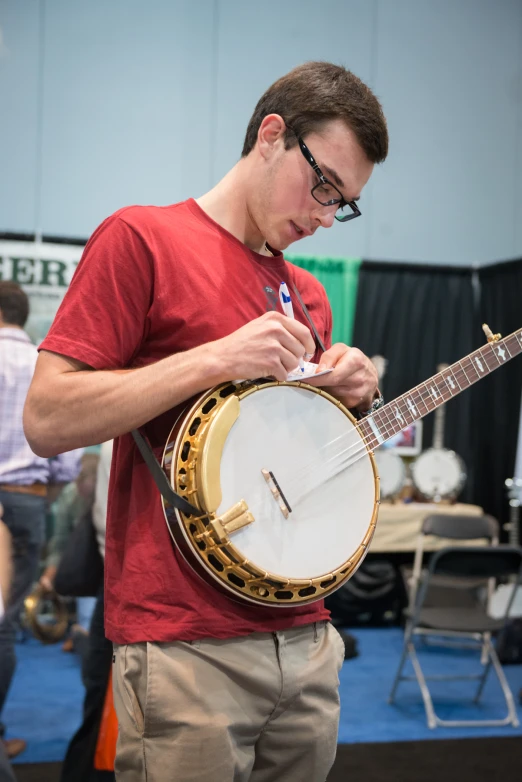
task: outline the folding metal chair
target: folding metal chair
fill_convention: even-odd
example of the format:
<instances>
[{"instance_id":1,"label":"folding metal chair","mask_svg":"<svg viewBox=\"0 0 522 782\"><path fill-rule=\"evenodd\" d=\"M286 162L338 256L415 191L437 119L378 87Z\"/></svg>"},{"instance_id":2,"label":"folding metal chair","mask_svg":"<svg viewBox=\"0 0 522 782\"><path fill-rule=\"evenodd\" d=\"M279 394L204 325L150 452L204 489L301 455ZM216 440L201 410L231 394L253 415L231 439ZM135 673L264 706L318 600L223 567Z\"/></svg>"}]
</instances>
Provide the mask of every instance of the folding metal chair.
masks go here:
<instances>
[{"instance_id":1,"label":"folding metal chair","mask_svg":"<svg viewBox=\"0 0 522 782\"><path fill-rule=\"evenodd\" d=\"M522 547L495 546L452 546L444 548L434 554L425 577L420 579L420 566L414 569L418 576L412 587L412 596L405 633L404 647L399 666L388 701L393 702L399 682L406 680L417 680L423 699L429 728L444 726L494 726L511 724L515 726L519 724L513 697L491 640L492 633L499 632L506 623L515 591L502 619L493 619L488 615L487 608L490 589L484 589L475 607L426 607L426 597L434 580L442 578L453 584L457 582L468 584L492 583L493 579L515 576L519 581L522 577ZM442 720L435 712L431 695L427 684L427 680L454 681L460 679L479 680L479 686L473 702L478 703L492 664L495 670L505 698L508 710L507 716L500 720ZM425 677L415 647L415 639L429 636L442 637L446 646L448 638L468 637L474 641L473 648L484 651L484 671L479 674L464 676L439 675ZM470 516L470 525L462 524L458 536L455 532L451 536L457 538L466 530L476 538L472 528L493 534L479 536L495 540L496 522L488 516L475 520L476 524L472 525ZM446 525L439 525L436 519L445 517L439 516L426 520L424 534L432 534L433 529L447 532ZM411 660L415 675L410 677L401 674L408 656Z\"/></svg>"},{"instance_id":2,"label":"folding metal chair","mask_svg":"<svg viewBox=\"0 0 522 782\"><path fill-rule=\"evenodd\" d=\"M409 586L407 616L411 615L415 605L416 596L423 576L424 558L426 551L426 542L428 538L443 538L445 546L447 540L470 541L481 541L486 545L497 545L499 541L499 524L491 515L473 516L454 514L431 514L424 519L417 541L412 575ZM441 594L451 595L451 602L455 600L462 606L473 607L477 604L476 590L485 584L484 580L458 579L437 575L432 578L433 591L438 594L438 603ZM449 633L445 634L448 639L469 636L469 633ZM495 585L491 579L488 586L488 601L493 596ZM445 645L451 646L466 647L464 643L447 640ZM430 600L431 593L427 594L427 604ZM481 661L485 664L486 658L485 653ZM426 644L430 640L426 635Z\"/></svg>"}]
</instances>

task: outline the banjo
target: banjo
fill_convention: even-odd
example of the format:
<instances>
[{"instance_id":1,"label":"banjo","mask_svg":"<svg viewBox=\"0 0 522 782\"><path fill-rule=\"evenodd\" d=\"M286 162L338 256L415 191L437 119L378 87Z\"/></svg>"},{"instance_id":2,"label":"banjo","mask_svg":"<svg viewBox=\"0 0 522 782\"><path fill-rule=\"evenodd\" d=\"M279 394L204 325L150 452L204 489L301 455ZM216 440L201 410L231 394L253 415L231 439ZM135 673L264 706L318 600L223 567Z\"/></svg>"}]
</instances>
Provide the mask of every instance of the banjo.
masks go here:
<instances>
[{"instance_id":1,"label":"banjo","mask_svg":"<svg viewBox=\"0 0 522 782\"><path fill-rule=\"evenodd\" d=\"M320 600L341 587L361 565L374 535L380 498L379 479L373 451L386 441L522 351L522 328L504 339L484 327L489 343L359 421L340 402L323 389L300 382L262 380L226 382L203 393L180 416L169 434L160 465L155 461L155 480L162 493L164 514L172 540L194 572L233 599L261 606L297 606Z\"/></svg>"},{"instance_id":2,"label":"banjo","mask_svg":"<svg viewBox=\"0 0 522 782\"><path fill-rule=\"evenodd\" d=\"M455 500L463 488L466 478L465 466L461 457L453 451L444 447L445 408L441 406L436 409L433 440L433 445L416 458L411 466L414 486L424 499L435 502L443 500ZM438 373L448 368L448 364L440 364L437 368Z\"/></svg>"}]
</instances>

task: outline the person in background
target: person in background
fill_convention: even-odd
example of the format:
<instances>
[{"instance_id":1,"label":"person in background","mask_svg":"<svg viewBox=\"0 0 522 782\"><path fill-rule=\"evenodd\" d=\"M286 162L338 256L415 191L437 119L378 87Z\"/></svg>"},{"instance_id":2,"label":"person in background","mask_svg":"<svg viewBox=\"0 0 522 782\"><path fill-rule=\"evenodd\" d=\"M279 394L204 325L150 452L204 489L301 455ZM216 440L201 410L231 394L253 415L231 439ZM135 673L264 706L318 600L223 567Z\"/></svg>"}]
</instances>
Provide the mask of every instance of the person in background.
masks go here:
<instances>
[{"instance_id":1,"label":"person in background","mask_svg":"<svg viewBox=\"0 0 522 782\"><path fill-rule=\"evenodd\" d=\"M0 624L2 623L4 612L4 606L8 599L12 568L11 557L11 537L9 531L6 526L1 520L3 512L2 506L0 504ZM16 782L15 778L8 760L3 743L0 741L0 782Z\"/></svg>"},{"instance_id":2,"label":"person in background","mask_svg":"<svg viewBox=\"0 0 522 782\"><path fill-rule=\"evenodd\" d=\"M102 583L98 594L87 641L87 652L83 666L83 679L85 687L85 695L82 724L70 741L62 769L60 782L109 782L114 779L114 772L94 770L94 760L98 736L112 661L113 648L111 642L105 637L104 626L104 591ZM105 537L109 482L113 445L112 440L102 444L96 479L95 499L92 511L92 516L100 554L105 557Z\"/></svg>"},{"instance_id":3,"label":"person in background","mask_svg":"<svg viewBox=\"0 0 522 782\"><path fill-rule=\"evenodd\" d=\"M20 286L10 281L0 281L0 501L4 510L4 521L11 534L13 574L11 588L11 598L5 612L4 620L0 626L0 718L16 666L15 645L15 634L22 605L36 578L43 539L47 503L67 483L75 479L78 474L82 449L59 455L50 459L38 457L32 451L24 436L22 418L23 408L37 359L37 349L24 329L29 313L29 304L27 296ZM15 738L4 740L5 727L0 722L0 736L7 756L13 758L25 749L25 741Z\"/></svg>"},{"instance_id":4,"label":"person in background","mask_svg":"<svg viewBox=\"0 0 522 782\"><path fill-rule=\"evenodd\" d=\"M44 571L40 578L40 584L45 590L50 591L54 588L54 580L59 562L66 546L69 536L79 519L92 507L94 500L99 455L94 453L84 453L81 460L81 468L77 479L66 486L52 507L54 522L53 534L48 543L46 566ZM64 644L64 651L73 651L73 637L79 638L78 647L83 648L85 644L81 637L87 635L95 603L95 597L82 597L76 599L76 607L77 619L72 629L72 637L67 639Z\"/></svg>"}]
</instances>

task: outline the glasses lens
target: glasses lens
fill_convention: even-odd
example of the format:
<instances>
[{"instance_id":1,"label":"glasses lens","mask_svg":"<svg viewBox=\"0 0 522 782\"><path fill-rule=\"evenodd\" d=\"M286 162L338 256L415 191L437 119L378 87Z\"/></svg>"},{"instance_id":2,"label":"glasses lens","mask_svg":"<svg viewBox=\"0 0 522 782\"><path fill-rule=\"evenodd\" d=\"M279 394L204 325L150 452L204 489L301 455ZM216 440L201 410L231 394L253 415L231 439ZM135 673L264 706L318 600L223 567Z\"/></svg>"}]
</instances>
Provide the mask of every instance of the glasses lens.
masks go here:
<instances>
[{"instance_id":1,"label":"glasses lens","mask_svg":"<svg viewBox=\"0 0 522 782\"><path fill-rule=\"evenodd\" d=\"M315 186L312 191L313 195L317 201L323 205L329 206L342 200L342 195L334 186L327 182L321 183Z\"/></svg>"},{"instance_id":2,"label":"glasses lens","mask_svg":"<svg viewBox=\"0 0 522 782\"><path fill-rule=\"evenodd\" d=\"M359 210L354 211L349 204L343 204L337 211L335 215L336 219L341 222L345 222L353 219L361 215Z\"/></svg>"}]
</instances>

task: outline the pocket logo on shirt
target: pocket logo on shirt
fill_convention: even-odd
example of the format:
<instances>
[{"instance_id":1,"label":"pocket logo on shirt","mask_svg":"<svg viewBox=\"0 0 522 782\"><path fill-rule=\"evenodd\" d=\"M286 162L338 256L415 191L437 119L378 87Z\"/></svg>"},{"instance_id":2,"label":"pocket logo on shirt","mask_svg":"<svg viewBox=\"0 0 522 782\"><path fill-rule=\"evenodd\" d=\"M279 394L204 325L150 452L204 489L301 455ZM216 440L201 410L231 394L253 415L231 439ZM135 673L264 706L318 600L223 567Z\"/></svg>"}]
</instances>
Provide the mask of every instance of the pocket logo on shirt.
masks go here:
<instances>
[{"instance_id":1,"label":"pocket logo on shirt","mask_svg":"<svg viewBox=\"0 0 522 782\"><path fill-rule=\"evenodd\" d=\"M273 311L277 309L278 300L278 296L272 287L268 286L264 286L264 290L267 300L266 308L266 312Z\"/></svg>"}]
</instances>

